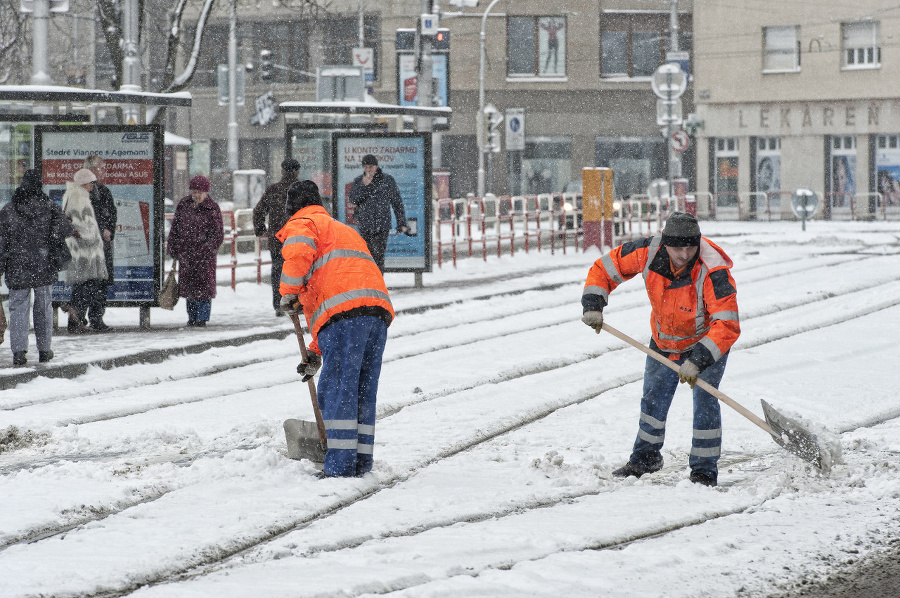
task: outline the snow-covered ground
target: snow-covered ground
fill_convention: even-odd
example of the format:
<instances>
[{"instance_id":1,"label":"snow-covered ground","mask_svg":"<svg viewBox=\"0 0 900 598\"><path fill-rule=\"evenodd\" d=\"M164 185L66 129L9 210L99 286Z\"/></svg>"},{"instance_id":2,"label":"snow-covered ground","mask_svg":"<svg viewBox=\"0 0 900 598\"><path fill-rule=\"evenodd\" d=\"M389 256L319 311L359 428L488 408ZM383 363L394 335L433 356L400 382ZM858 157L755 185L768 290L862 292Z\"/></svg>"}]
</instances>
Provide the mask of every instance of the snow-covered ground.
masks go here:
<instances>
[{"instance_id":1,"label":"snow-covered ground","mask_svg":"<svg viewBox=\"0 0 900 598\"><path fill-rule=\"evenodd\" d=\"M264 338L267 333L290 330L290 321L273 317L268 286L242 282L235 291L221 286L208 330L184 329L183 304L173 312L153 311L154 332L138 332L136 310L111 310L108 320L119 333L56 339L57 364L96 362L147 349L172 349L257 334L259 341L180 352L156 363L91 368L73 379L41 377L0 392L0 431L6 434L0 457L0 596L372 596L766 596L801 580L814 581L888 549L900 532L900 377L893 368L900 360L900 223L808 223L804 233L798 223L703 222L701 229L734 259L743 332L730 357L721 390L759 416L761 398L842 448L841 460L827 476L783 449L749 420L723 405L723 451L718 488L697 487L687 480L691 429L690 392L680 387L668 419L664 470L638 480L616 480L610 473L627 459L636 433L644 355L608 334L597 335L581 323L580 293L587 270L599 252L471 258L424 276L425 289L414 289L412 274L387 275L398 317L390 331L380 389L374 472L358 479L318 479L311 463L287 460L281 424L288 417L312 418L308 395L293 370L299 358L295 337ZM606 321L643 342L649 342L648 301L638 278L613 293Z\"/></svg>"}]
</instances>

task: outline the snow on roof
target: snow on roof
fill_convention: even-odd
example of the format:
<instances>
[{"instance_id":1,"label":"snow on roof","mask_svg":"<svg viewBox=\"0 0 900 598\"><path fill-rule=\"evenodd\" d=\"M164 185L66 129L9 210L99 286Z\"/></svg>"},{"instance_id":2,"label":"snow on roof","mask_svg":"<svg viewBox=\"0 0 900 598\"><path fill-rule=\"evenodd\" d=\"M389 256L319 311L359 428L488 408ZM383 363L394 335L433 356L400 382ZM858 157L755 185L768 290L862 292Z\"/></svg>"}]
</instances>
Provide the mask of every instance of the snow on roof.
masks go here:
<instances>
[{"instance_id":1,"label":"snow on roof","mask_svg":"<svg viewBox=\"0 0 900 598\"><path fill-rule=\"evenodd\" d=\"M165 130L164 135L164 145L191 145L192 141L189 139L170 132Z\"/></svg>"}]
</instances>

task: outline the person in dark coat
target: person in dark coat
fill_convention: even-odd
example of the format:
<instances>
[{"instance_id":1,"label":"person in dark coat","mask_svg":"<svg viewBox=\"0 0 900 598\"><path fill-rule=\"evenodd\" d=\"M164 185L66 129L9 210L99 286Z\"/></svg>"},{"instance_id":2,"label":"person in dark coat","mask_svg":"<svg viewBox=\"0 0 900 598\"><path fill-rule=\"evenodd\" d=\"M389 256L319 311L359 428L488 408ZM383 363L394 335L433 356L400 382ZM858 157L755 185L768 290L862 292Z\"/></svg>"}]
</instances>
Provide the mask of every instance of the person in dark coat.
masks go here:
<instances>
[{"instance_id":1,"label":"person in dark coat","mask_svg":"<svg viewBox=\"0 0 900 598\"><path fill-rule=\"evenodd\" d=\"M383 274L386 245L391 227L391 210L392 208L397 222L397 231L403 233L409 232L403 204L395 179L382 171L375 156L367 153L362 160L364 173L354 179L349 196L349 201L356 206L354 216L357 223L359 232L365 241L370 253Z\"/></svg>"},{"instance_id":2,"label":"person in dark coat","mask_svg":"<svg viewBox=\"0 0 900 598\"><path fill-rule=\"evenodd\" d=\"M64 239L75 232L62 211L42 190L41 172L33 169L25 172L20 186L15 191L10 202L0 209L0 270L10 291L10 331L14 365L26 365L29 328L28 313L31 308L40 362L48 362L54 357L51 348L53 321L51 298L51 285L57 281L58 273L70 258ZM31 304L32 292L34 296L33 309Z\"/></svg>"},{"instance_id":3,"label":"person in dark coat","mask_svg":"<svg viewBox=\"0 0 900 598\"><path fill-rule=\"evenodd\" d=\"M211 301L216 295L216 270L218 250L224 239L224 234L221 210L209 195L210 183L206 177L197 174L189 183L190 195L183 198L177 204L167 243L167 253L179 261L179 296L186 299L189 327L204 327L210 318Z\"/></svg>"},{"instance_id":4,"label":"person in dark coat","mask_svg":"<svg viewBox=\"0 0 900 598\"><path fill-rule=\"evenodd\" d=\"M84 168L90 169L97 178L90 193L90 199L102 240L107 272L107 277L104 282L98 286L95 293L92 297L88 310L88 318L92 329L103 332L110 328L103 320L110 286L114 283L113 256L113 240L115 235L117 223L117 210L113 196L108 187L101 183L106 173L106 164L101 156L94 154L86 158L84 162Z\"/></svg>"},{"instance_id":5,"label":"person in dark coat","mask_svg":"<svg viewBox=\"0 0 900 598\"><path fill-rule=\"evenodd\" d=\"M271 258L271 283L273 295L273 306L278 317L284 315L280 308L281 295L279 290L280 286L280 281L284 260L282 256L282 242L275 236L287 222L290 216L285 210L285 204L288 189L292 183L297 181L300 168L299 162L294 159L285 159L281 165L281 180L267 187L263 195L253 210L253 223L256 236L268 235L268 246ZM268 226L265 222L268 216Z\"/></svg>"}]
</instances>

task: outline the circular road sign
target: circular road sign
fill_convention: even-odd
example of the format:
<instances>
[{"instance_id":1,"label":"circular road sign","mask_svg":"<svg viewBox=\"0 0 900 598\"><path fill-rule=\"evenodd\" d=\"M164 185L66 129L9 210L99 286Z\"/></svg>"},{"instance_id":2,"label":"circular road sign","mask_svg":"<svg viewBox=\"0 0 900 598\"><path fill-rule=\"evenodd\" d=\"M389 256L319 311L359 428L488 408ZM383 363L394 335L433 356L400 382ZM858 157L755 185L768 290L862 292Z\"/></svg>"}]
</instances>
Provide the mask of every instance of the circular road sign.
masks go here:
<instances>
[{"instance_id":1,"label":"circular road sign","mask_svg":"<svg viewBox=\"0 0 900 598\"><path fill-rule=\"evenodd\" d=\"M799 188L792 195L791 202L791 206L794 213L798 218L804 219L811 218L815 213L819 202L818 194L813 190L806 188Z\"/></svg>"},{"instance_id":2,"label":"circular road sign","mask_svg":"<svg viewBox=\"0 0 900 598\"><path fill-rule=\"evenodd\" d=\"M672 133L671 140L671 145L672 149L678 152L684 152L689 146L690 141L687 133L682 130L677 130Z\"/></svg>"},{"instance_id":3,"label":"circular road sign","mask_svg":"<svg viewBox=\"0 0 900 598\"><path fill-rule=\"evenodd\" d=\"M678 98L683 94L687 86L687 76L677 63L668 63L658 67L652 76L651 81L651 86L655 94L661 99L670 100Z\"/></svg>"}]
</instances>

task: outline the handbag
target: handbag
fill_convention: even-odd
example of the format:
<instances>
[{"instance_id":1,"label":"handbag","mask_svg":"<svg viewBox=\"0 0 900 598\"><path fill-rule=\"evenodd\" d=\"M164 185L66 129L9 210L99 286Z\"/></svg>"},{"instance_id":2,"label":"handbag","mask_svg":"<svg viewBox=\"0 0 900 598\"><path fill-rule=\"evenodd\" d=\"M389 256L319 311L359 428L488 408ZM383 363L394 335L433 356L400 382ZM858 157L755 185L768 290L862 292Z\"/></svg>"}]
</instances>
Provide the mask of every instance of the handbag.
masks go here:
<instances>
[{"instance_id":1,"label":"handbag","mask_svg":"<svg viewBox=\"0 0 900 598\"><path fill-rule=\"evenodd\" d=\"M158 297L158 303L159 307L172 311L177 304L179 299L179 293L178 282L176 276L176 264L174 261L172 268L166 278Z\"/></svg>"}]
</instances>

